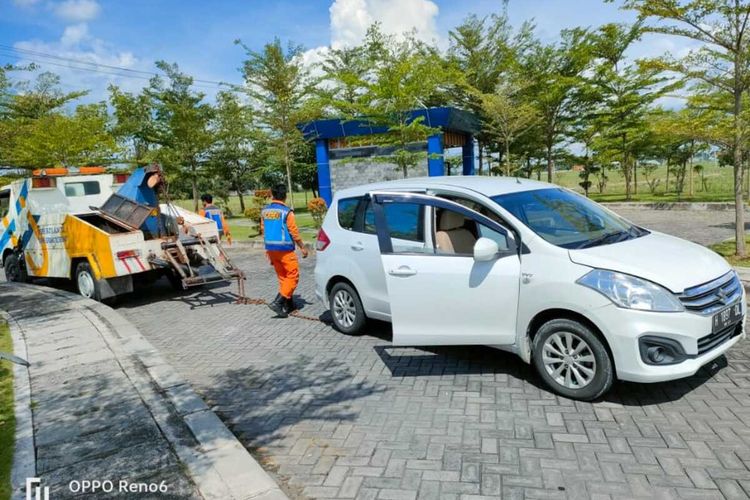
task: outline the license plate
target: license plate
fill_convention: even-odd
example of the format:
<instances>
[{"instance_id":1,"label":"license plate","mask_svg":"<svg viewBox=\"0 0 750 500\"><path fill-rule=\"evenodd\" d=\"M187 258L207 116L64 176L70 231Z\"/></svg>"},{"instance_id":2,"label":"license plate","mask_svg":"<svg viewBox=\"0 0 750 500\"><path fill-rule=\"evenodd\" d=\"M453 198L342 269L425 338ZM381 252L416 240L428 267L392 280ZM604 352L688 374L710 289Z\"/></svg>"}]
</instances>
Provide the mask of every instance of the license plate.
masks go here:
<instances>
[{"instance_id":1,"label":"license plate","mask_svg":"<svg viewBox=\"0 0 750 500\"><path fill-rule=\"evenodd\" d=\"M732 325L741 320L742 316L742 306L740 300L738 302L730 306L715 314L712 319L712 333L715 333L724 329Z\"/></svg>"}]
</instances>

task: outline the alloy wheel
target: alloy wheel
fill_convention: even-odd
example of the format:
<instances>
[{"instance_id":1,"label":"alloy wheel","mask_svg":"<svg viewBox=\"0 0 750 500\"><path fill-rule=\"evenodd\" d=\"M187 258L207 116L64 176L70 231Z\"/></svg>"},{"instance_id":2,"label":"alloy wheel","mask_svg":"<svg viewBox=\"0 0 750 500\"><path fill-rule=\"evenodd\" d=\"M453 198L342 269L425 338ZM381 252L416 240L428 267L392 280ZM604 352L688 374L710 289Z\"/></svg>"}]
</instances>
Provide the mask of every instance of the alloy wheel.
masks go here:
<instances>
[{"instance_id":1,"label":"alloy wheel","mask_svg":"<svg viewBox=\"0 0 750 500\"><path fill-rule=\"evenodd\" d=\"M349 328L355 323L357 311L354 299L348 291L344 290L338 290L334 296L333 303L333 313L338 324L345 328Z\"/></svg>"},{"instance_id":2,"label":"alloy wheel","mask_svg":"<svg viewBox=\"0 0 750 500\"><path fill-rule=\"evenodd\" d=\"M547 338L543 345L542 360L546 371L555 382L568 389L579 389L589 384L594 378L596 374L596 362L594 354L590 346L579 336L573 332L555 332Z\"/></svg>"}]
</instances>

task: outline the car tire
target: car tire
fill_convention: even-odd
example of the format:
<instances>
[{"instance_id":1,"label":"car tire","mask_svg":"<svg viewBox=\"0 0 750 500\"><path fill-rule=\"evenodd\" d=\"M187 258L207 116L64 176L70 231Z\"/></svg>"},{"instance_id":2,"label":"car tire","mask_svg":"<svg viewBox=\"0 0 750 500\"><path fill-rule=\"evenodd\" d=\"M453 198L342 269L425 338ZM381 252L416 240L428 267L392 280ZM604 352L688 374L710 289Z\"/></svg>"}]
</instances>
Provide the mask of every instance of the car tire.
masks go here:
<instances>
[{"instance_id":1,"label":"car tire","mask_svg":"<svg viewBox=\"0 0 750 500\"><path fill-rule=\"evenodd\" d=\"M26 270L25 265L21 258L20 254L16 253L11 253L6 258L3 264L5 276L7 281L24 283L28 282L28 274Z\"/></svg>"},{"instance_id":2,"label":"car tire","mask_svg":"<svg viewBox=\"0 0 750 500\"><path fill-rule=\"evenodd\" d=\"M76 266L75 277L75 281L76 287L80 295L100 302L100 286L88 262L81 262Z\"/></svg>"},{"instance_id":3,"label":"car tire","mask_svg":"<svg viewBox=\"0 0 750 500\"><path fill-rule=\"evenodd\" d=\"M561 318L546 322L538 329L534 338L532 357L535 368L548 387L560 395L577 400L589 401L597 399L610 389L614 380L613 364L608 351L602 340L587 326L575 320Z\"/></svg>"},{"instance_id":4,"label":"car tire","mask_svg":"<svg viewBox=\"0 0 750 500\"><path fill-rule=\"evenodd\" d=\"M354 287L345 282L339 282L332 287L329 296L330 310L334 326L339 331L346 334L353 335L361 334L366 322L366 318L360 298Z\"/></svg>"}]
</instances>

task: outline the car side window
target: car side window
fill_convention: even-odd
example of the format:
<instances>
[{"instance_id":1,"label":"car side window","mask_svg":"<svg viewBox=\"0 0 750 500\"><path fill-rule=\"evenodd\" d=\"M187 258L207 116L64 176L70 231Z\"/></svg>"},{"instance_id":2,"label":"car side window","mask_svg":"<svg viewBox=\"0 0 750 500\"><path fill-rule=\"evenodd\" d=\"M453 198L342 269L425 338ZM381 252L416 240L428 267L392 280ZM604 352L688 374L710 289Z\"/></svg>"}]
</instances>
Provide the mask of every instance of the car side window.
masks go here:
<instances>
[{"instance_id":1,"label":"car side window","mask_svg":"<svg viewBox=\"0 0 750 500\"><path fill-rule=\"evenodd\" d=\"M353 198L347 198L339 200L337 205L338 221L341 228L348 230L354 230L357 208L362 198L360 197L355 197Z\"/></svg>"},{"instance_id":2,"label":"car side window","mask_svg":"<svg viewBox=\"0 0 750 500\"><path fill-rule=\"evenodd\" d=\"M389 203L384 206L386 220L391 238L411 241L420 243L424 243L424 205L413 203ZM369 234L376 234L375 219L374 212L371 203L368 202L364 212L362 232Z\"/></svg>"},{"instance_id":3,"label":"car side window","mask_svg":"<svg viewBox=\"0 0 750 500\"><path fill-rule=\"evenodd\" d=\"M507 234L503 234L463 214L453 210L442 208L435 208L435 222L432 226L436 228L434 233L435 249L435 254L442 255L471 256L476 242L479 238L488 238L496 242L500 251L507 251L509 247Z\"/></svg>"},{"instance_id":4,"label":"car side window","mask_svg":"<svg viewBox=\"0 0 750 500\"><path fill-rule=\"evenodd\" d=\"M0 218L4 217L9 214L10 200L10 191L2 191L0 194Z\"/></svg>"}]
</instances>

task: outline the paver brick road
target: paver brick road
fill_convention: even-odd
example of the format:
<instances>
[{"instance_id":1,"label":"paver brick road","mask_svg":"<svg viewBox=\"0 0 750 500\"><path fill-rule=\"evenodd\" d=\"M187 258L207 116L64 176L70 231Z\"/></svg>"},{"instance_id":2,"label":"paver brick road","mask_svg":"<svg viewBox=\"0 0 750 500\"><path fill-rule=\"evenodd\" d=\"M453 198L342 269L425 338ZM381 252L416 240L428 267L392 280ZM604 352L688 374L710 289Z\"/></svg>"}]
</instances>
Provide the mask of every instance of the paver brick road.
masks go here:
<instances>
[{"instance_id":1,"label":"paver brick road","mask_svg":"<svg viewBox=\"0 0 750 500\"><path fill-rule=\"evenodd\" d=\"M189 381L238 436L275 473L293 498L429 499L534 498L748 498L750 494L750 343L744 340L728 356L688 380L648 385L618 383L607 397L596 403L575 402L547 392L531 368L514 355L483 347L418 349L391 347L389 325L374 323L362 337L340 335L324 323L294 318L276 320L265 306L231 304L233 287L176 295L163 283L139 296L121 301L119 308ZM275 278L260 251L233 251L236 261L248 274L248 296L273 298ZM312 258L303 262L298 301L306 315L323 314L313 295Z\"/></svg>"}]
</instances>

